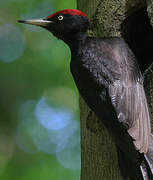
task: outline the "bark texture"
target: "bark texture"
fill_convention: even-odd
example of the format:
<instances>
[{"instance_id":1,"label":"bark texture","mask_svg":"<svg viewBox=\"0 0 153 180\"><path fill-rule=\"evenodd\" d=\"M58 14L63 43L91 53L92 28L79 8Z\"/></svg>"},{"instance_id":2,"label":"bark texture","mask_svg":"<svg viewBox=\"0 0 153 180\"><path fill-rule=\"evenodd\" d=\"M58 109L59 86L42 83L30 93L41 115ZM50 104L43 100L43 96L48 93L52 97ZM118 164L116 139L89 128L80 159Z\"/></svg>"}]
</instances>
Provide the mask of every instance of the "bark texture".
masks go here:
<instances>
[{"instance_id":1,"label":"bark texture","mask_svg":"<svg viewBox=\"0 0 153 180\"><path fill-rule=\"evenodd\" d=\"M96 117L94 113L89 109L81 97L80 98L80 109L81 131L81 180L123 180L120 173L118 165L117 154L115 146L107 131L100 121ZM149 1L141 0L78 0L78 9L82 11L87 14L92 23L91 24L91 28L89 31L89 35L100 36L121 36L121 25L126 18L136 11L142 8L147 6L147 8L152 26L153 24L153 0ZM153 120L153 75L149 70L145 79L146 81L146 90L151 112L152 116L152 122Z\"/></svg>"},{"instance_id":2,"label":"bark texture","mask_svg":"<svg viewBox=\"0 0 153 180\"><path fill-rule=\"evenodd\" d=\"M147 96L147 98L150 109L151 118L152 132L153 134L153 67L152 67L150 72L148 73L146 78L145 81L145 88ZM150 18L150 22L153 28L153 0L147 0L147 10L149 18Z\"/></svg>"}]
</instances>

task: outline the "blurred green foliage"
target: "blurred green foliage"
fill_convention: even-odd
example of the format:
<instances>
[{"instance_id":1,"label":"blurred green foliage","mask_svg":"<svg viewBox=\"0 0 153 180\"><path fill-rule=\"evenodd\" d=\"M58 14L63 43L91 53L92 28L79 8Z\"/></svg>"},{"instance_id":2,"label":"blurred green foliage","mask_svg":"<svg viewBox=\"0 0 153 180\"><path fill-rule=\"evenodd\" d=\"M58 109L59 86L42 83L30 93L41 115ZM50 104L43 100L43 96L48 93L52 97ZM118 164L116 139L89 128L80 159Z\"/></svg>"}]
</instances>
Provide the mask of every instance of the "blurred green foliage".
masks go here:
<instances>
[{"instance_id":1,"label":"blurred green foliage","mask_svg":"<svg viewBox=\"0 0 153 180\"><path fill-rule=\"evenodd\" d=\"M26 25L17 24L17 19L30 18L38 18L47 16L58 10L72 8L76 8L76 2L73 0L33 0L29 1L25 0L1 0L0 3L0 180L52 180L79 180L80 174L80 160L79 137L79 117L78 98L77 91L71 76L69 68L70 58L70 52L68 46L61 41L52 36L52 34L43 29ZM54 141L58 140L62 138L61 144L55 142L50 142L50 138L54 138ZM52 148L55 144L55 153L52 153ZM51 126L55 123L55 129ZM67 126L71 131L66 130ZM44 123L48 123L44 128ZM40 144L42 140L45 144ZM42 99L46 100L42 103ZM59 128L57 133L56 128ZM37 139L37 145L35 141ZM39 108L40 110L36 112Z\"/></svg>"}]
</instances>

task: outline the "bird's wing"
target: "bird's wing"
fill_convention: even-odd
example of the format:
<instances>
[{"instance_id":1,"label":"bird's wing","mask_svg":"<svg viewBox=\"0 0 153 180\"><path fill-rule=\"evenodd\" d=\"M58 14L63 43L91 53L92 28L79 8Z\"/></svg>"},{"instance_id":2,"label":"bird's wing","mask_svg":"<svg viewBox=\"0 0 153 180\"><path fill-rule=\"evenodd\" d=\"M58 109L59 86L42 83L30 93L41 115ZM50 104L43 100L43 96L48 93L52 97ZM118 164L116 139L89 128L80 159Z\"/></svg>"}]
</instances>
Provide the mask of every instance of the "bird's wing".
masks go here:
<instances>
[{"instance_id":1,"label":"bird's wing","mask_svg":"<svg viewBox=\"0 0 153 180\"><path fill-rule=\"evenodd\" d=\"M119 51L114 52L114 55L118 56L117 63L120 64L120 68L118 70L120 74L120 78L113 83L109 86L109 94L111 98L112 103L115 108L119 121L123 123L127 128L128 132L133 139L134 140L134 144L137 150L141 152L147 153L148 149L150 133L151 133L150 120L149 112L146 98L144 90L142 77L140 72L135 58L132 52L128 47L126 44L123 44Z\"/></svg>"},{"instance_id":2,"label":"bird's wing","mask_svg":"<svg viewBox=\"0 0 153 180\"><path fill-rule=\"evenodd\" d=\"M110 86L109 92L111 97L112 103L114 105L119 121L123 123L124 125L128 127L128 132L134 140L134 143L137 149L141 152L147 153L149 143L150 129L150 119L148 109L148 107L144 91L143 85L142 85L138 82L135 84L126 86L120 82L115 82L114 84Z\"/></svg>"}]
</instances>

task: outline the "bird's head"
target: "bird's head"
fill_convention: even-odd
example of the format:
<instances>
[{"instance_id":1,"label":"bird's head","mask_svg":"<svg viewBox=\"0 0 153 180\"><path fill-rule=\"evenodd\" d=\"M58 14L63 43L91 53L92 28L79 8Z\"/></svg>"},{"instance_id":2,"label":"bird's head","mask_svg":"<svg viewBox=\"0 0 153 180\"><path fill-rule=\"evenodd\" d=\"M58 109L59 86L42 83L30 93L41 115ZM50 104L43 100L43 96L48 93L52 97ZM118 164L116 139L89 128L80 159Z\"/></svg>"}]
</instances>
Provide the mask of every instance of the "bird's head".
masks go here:
<instances>
[{"instance_id":1,"label":"bird's head","mask_svg":"<svg viewBox=\"0 0 153 180\"><path fill-rule=\"evenodd\" d=\"M22 23L34 25L42 27L48 30L53 33L56 37L63 40L74 39L80 34L85 34L85 33L87 30L89 25L89 21L87 16L85 14L78 10L72 9L64 9L66 10L59 11L48 16L48 17L41 19L22 20L19 20L20 23Z\"/></svg>"}]
</instances>

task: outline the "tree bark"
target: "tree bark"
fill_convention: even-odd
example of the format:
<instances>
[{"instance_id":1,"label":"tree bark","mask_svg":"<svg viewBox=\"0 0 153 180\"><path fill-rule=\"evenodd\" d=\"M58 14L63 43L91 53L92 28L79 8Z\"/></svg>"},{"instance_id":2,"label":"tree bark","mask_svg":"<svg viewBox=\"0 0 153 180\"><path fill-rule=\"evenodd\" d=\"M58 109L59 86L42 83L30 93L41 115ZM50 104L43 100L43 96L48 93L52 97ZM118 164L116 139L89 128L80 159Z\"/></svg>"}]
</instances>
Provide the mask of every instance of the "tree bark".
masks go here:
<instances>
[{"instance_id":1,"label":"tree bark","mask_svg":"<svg viewBox=\"0 0 153 180\"><path fill-rule=\"evenodd\" d=\"M80 98L80 103L81 137L81 180L123 180L120 173L118 162L117 154L115 145L107 131L100 120L97 119L95 114L90 110L81 97ZM86 13L91 21L91 28L88 33L95 36L121 36L121 25L127 17L131 15L134 12L142 8L147 6L147 8L152 25L153 23L153 0L147 2L147 4L145 0L78 0L78 9ZM149 70L145 79L146 90L149 104L152 116L152 122L153 120L153 75Z\"/></svg>"},{"instance_id":2,"label":"tree bark","mask_svg":"<svg viewBox=\"0 0 153 180\"><path fill-rule=\"evenodd\" d=\"M147 74L147 76L145 82L145 88L148 102L150 109L151 120L152 130L152 134L153 132L153 70L151 71ZM147 9L148 15L150 19L150 23L152 26L153 28L153 0L147 0ZM152 67L151 69L153 69Z\"/></svg>"}]
</instances>

